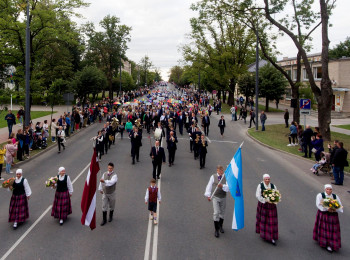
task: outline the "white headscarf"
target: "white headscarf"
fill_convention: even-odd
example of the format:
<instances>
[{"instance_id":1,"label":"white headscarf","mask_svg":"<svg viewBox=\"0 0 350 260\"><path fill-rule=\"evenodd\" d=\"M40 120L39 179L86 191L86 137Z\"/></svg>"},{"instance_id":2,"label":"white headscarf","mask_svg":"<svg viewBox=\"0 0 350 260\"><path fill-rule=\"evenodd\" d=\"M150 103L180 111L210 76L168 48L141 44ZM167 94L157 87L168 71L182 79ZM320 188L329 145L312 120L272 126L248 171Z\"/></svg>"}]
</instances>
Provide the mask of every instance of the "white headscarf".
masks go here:
<instances>
[{"instance_id":1,"label":"white headscarf","mask_svg":"<svg viewBox=\"0 0 350 260\"><path fill-rule=\"evenodd\" d=\"M16 172L16 174L22 174L22 169L17 169Z\"/></svg>"},{"instance_id":2,"label":"white headscarf","mask_svg":"<svg viewBox=\"0 0 350 260\"><path fill-rule=\"evenodd\" d=\"M66 169L63 167L59 167L58 172L59 173L63 171L64 170Z\"/></svg>"},{"instance_id":3,"label":"white headscarf","mask_svg":"<svg viewBox=\"0 0 350 260\"><path fill-rule=\"evenodd\" d=\"M266 173L266 174L263 175L263 179L268 178L270 178L270 175Z\"/></svg>"},{"instance_id":4,"label":"white headscarf","mask_svg":"<svg viewBox=\"0 0 350 260\"><path fill-rule=\"evenodd\" d=\"M324 187L324 189L328 188L332 189L332 185L330 184L325 184Z\"/></svg>"}]
</instances>

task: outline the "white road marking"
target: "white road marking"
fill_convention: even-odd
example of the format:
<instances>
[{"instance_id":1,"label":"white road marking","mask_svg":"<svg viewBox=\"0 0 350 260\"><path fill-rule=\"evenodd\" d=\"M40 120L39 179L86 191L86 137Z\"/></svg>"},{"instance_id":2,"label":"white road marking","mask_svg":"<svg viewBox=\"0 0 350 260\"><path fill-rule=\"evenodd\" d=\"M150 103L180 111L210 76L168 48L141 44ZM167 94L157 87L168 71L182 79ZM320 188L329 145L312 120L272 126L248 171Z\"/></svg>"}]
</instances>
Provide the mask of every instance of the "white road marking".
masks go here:
<instances>
[{"instance_id":1,"label":"white road marking","mask_svg":"<svg viewBox=\"0 0 350 260\"><path fill-rule=\"evenodd\" d=\"M50 205L40 216L26 231L12 246L1 258L0 260L5 260L13 251L26 237L34 228L44 217L50 210L52 207L52 205ZM78 179L86 170L90 165L90 163L88 163L88 164L78 175L73 181L72 184L74 184Z\"/></svg>"},{"instance_id":2,"label":"white road marking","mask_svg":"<svg viewBox=\"0 0 350 260\"><path fill-rule=\"evenodd\" d=\"M150 248L151 239L152 229L152 220L149 219L148 224L147 236L146 240L146 244L145 251L144 260L149 260Z\"/></svg>"},{"instance_id":3,"label":"white road marking","mask_svg":"<svg viewBox=\"0 0 350 260\"><path fill-rule=\"evenodd\" d=\"M153 243L152 256L152 260L157 260L157 255L158 237L158 227L159 223L160 209L160 205L158 200L157 203L157 218L158 224L154 226ZM158 182L158 188L160 192L161 190L161 179L159 179Z\"/></svg>"}]
</instances>

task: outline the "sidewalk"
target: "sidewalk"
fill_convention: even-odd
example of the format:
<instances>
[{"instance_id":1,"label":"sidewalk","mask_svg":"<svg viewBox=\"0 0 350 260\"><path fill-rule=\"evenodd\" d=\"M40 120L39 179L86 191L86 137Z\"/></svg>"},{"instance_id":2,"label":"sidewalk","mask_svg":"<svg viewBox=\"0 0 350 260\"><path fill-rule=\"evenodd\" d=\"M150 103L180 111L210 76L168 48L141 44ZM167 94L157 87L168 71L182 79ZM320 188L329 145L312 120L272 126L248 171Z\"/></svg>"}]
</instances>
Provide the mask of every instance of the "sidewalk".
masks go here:
<instances>
[{"instance_id":1,"label":"sidewalk","mask_svg":"<svg viewBox=\"0 0 350 260\"><path fill-rule=\"evenodd\" d=\"M63 105L65 106L55 106L54 108L54 112L52 116L52 118L58 119L60 115L63 115L63 113L68 111L71 112L71 106L67 106ZM0 143L3 143L7 141L9 132L7 127L3 127L5 128L0 128ZM36 105L31 107L32 112L33 111L51 111L51 107L47 106L42 106ZM48 120L48 124L50 124L51 120L51 114L48 115L43 117L37 118L33 120L33 127L35 127L36 122L43 122L44 120ZM22 126L19 126L19 122L17 119L16 123L17 122L13 127L12 131L16 134L18 130L22 128ZM13 105L13 110L19 110L20 106L16 105Z\"/></svg>"}]
</instances>

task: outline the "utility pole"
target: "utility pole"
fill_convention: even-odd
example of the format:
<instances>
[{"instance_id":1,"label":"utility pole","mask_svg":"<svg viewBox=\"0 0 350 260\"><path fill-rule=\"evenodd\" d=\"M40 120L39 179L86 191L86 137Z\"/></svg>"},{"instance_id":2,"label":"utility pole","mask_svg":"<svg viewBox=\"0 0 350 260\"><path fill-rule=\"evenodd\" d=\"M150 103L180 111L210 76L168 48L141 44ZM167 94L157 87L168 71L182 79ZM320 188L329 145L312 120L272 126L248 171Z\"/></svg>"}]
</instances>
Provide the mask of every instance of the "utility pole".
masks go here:
<instances>
[{"instance_id":1,"label":"utility pole","mask_svg":"<svg viewBox=\"0 0 350 260\"><path fill-rule=\"evenodd\" d=\"M256 130L258 130L259 121L258 108L258 104L259 86L259 82L258 84L259 78L259 39L258 30L257 27L255 31L256 35L256 76L255 93L255 110Z\"/></svg>"},{"instance_id":2,"label":"utility pole","mask_svg":"<svg viewBox=\"0 0 350 260\"><path fill-rule=\"evenodd\" d=\"M120 69L119 67L120 78L119 91L119 95L121 95L122 81L122 76L121 75L122 69L121 65L122 67L122 59L120 54Z\"/></svg>"},{"instance_id":3,"label":"utility pole","mask_svg":"<svg viewBox=\"0 0 350 260\"><path fill-rule=\"evenodd\" d=\"M26 75L25 73L26 85L25 107L25 126L28 126L30 121L30 25L29 6L29 0L27 0L26 13L27 18L26 25L26 44L25 63L25 67Z\"/></svg>"}]
</instances>

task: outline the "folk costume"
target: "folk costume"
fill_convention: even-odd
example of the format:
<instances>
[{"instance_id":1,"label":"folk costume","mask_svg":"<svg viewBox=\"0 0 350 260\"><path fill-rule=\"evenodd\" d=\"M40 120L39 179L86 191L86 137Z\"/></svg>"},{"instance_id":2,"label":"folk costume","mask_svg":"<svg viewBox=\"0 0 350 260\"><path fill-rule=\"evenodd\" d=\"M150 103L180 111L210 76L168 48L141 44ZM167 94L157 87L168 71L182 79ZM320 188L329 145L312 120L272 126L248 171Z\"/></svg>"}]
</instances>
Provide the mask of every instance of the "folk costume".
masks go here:
<instances>
[{"instance_id":1,"label":"folk costume","mask_svg":"<svg viewBox=\"0 0 350 260\"><path fill-rule=\"evenodd\" d=\"M263 191L267 189L278 189L274 184L270 183L267 186L263 180L258 186L256 192L256 197L258 200L256 219L256 233L260 234L260 237L270 242L275 245L275 241L278 240L278 220L277 209L276 204L271 203L267 202L263 196ZM270 177L268 174L264 174L263 178Z\"/></svg>"},{"instance_id":2,"label":"folk costume","mask_svg":"<svg viewBox=\"0 0 350 260\"><path fill-rule=\"evenodd\" d=\"M60 220L60 225L63 225L63 223L67 218L68 215L72 214L71 200L70 197L71 196L73 192L73 188L72 183L69 176L65 174L61 175L60 173L66 169L64 167L60 167L58 173L57 178L58 178L57 182L55 186L56 189L55 196L51 213L51 216Z\"/></svg>"},{"instance_id":3,"label":"folk costume","mask_svg":"<svg viewBox=\"0 0 350 260\"><path fill-rule=\"evenodd\" d=\"M156 185L152 186L152 185L146 189L145 200L146 203L148 203L148 210L149 210L151 215L149 219L154 220L154 224L157 224L157 217L152 215L155 213L157 213L157 198L160 202L161 200L161 195L160 191Z\"/></svg>"},{"instance_id":4,"label":"folk costume","mask_svg":"<svg viewBox=\"0 0 350 260\"><path fill-rule=\"evenodd\" d=\"M229 190L228 186L227 184L223 184L227 180L220 181L222 180L220 179L225 178L225 175L219 175L218 173L214 173L210 178L208 183L206 187L206 190L204 196L210 199L212 190L216 190L211 200L212 200L213 206L213 216L215 231L215 237L219 237L219 231L224 234L224 231L222 227L224 219L226 204L226 194ZM223 186L222 188L218 187L217 187L220 182L224 185Z\"/></svg>"},{"instance_id":5,"label":"folk costume","mask_svg":"<svg viewBox=\"0 0 350 260\"><path fill-rule=\"evenodd\" d=\"M101 226L105 225L107 221L107 212L109 208L109 222L111 222L113 218L113 216L115 205L116 190L116 186L118 179L117 175L114 171L110 172L108 171L104 173L103 172L102 178L104 181L104 183L100 182L98 190L102 193L102 202L103 220L101 224Z\"/></svg>"},{"instance_id":6,"label":"folk costume","mask_svg":"<svg viewBox=\"0 0 350 260\"><path fill-rule=\"evenodd\" d=\"M339 220L338 216L338 212L343 213L342 205L339 196L333 193L329 194L329 195L325 192L319 193L316 197L316 206L318 209L315 223L313 231L313 239L318 242L321 247L326 248L330 252L334 251L338 251L341 247L341 237ZM336 212L331 212L326 208L322 206L322 199L330 198L335 199L339 202L340 208L335 211ZM326 184L324 189L333 187L329 184Z\"/></svg>"},{"instance_id":7,"label":"folk costume","mask_svg":"<svg viewBox=\"0 0 350 260\"><path fill-rule=\"evenodd\" d=\"M16 174L16 178L13 184L12 192L12 196L10 201L9 214L9 222L14 222L13 227L15 230L17 227L18 223L23 223L29 216L28 200L32 193L29 185L27 179L25 179L22 175L22 169L17 169Z\"/></svg>"}]
</instances>

